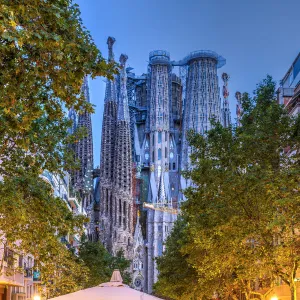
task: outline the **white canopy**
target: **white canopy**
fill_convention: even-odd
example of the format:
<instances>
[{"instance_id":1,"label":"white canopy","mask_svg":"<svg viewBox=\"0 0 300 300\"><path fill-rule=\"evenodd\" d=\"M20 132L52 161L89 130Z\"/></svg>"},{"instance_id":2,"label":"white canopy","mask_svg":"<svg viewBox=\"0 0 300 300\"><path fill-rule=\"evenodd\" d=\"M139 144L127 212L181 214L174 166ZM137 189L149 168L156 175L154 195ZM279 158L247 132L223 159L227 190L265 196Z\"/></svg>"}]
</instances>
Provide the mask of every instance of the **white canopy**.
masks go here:
<instances>
[{"instance_id":1,"label":"white canopy","mask_svg":"<svg viewBox=\"0 0 300 300\"><path fill-rule=\"evenodd\" d=\"M72 293L66 295L53 298L51 299L60 300L161 300L161 299L133 289L128 286L124 284L119 270L115 270L112 275L110 282L99 284L101 285L91 288Z\"/></svg>"}]
</instances>

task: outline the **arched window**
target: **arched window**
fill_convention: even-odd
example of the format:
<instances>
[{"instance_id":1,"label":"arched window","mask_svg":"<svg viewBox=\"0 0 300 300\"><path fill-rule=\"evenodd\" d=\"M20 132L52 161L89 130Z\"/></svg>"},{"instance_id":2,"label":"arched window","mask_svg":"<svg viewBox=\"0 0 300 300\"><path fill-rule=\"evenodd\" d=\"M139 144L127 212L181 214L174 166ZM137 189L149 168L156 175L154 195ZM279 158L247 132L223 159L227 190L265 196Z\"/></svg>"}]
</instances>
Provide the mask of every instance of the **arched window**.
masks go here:
<instances>
[{"instance_id":1,"label":"arched window","mask_svg":"<svg viewBox=\"0 0 300 300\"><path fill-rule=\"evenodd\" d=\"M159 148L158 151L158 160L161 160L161 154L162 156L161 148Z\"/></svg>"}]
</instances>

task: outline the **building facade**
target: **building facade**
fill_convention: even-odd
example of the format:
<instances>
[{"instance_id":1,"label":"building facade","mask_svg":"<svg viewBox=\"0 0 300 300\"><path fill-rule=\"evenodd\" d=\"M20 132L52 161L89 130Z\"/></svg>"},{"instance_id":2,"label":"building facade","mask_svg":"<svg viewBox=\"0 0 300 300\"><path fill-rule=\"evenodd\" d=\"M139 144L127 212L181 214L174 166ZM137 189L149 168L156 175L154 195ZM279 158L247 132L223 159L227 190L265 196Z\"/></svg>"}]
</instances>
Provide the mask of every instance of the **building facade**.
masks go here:
<instances>
[{"instance_id":1,"label":"building facade","mask_svg":"<svg viewBox=\"0 0 300 300\"><path fill-rule=\"evenodd\" d=\"M136 75L131 67L125 67L125 56L121 57L121 68L119 76L107 81L104 105L101 151L100 178L97 182L96 198L99 203L99 227L100 239L110 252L115 254L117 250L122 248L126 256L132 259L133 286L138 289L150 293L158 275L155 258L163 254L165 240L171 231L180 207L180 202L184 200L181 190L190 185L181 176L181 171L190 167L189 158L191 151L187 139L187 132L191 129L203 135L211 126L212 118L227 127L231 124L228 96L228 74L223 75L223 105L220 94L218 71L225 63L225 59L212 51L194 51L178 62L171 60L170 54L163 49L150 52L147 74ZM114 57L112 47L116 39L108 37L109 61L113 61ZM142 212L135 222L135 210Z\"/></svg>"},{"instance_id":2,"label":"building facade","mask_svg":"<svg viewBox=\"0 0 300 300\"><path fill-rule=\"evenodd\" d=\"M295 115L299 114L300 110L300 52L294 61L281 81L279 89L277 91L278 102L286 107L290 115Z\"/></svg>"},{"instance_id":3,"label":"building facade","mask_svg":"<svg viewBox=\"0 0 300 300\"><path fill-rule=\"evenodd\" d=\"M87 227L87 235L90 240L97 240L95 229L95 218L94 207L95 203L94 194L94 168L93 145L93 138L91 114L85 110L78 114L76 114L75 110L71 108L68 115L72 123L71 127L69 129L69 135L76 135L76 131L84 131L85 136L69 146L74 151L74 158L79 164L79 169L69 171L70 176L68 189L70 194L70 199L74 199L73 204L76 205L76 209L80 208L82 213L87 215L90 221ZM81 90L82 94L87 102L90 103L90 94L89 90L88 77L85 75Z\"/></svg>"},{"instance_id":4,"label":"building facade","mask_svg":"<svg viewBox=\"0 0 300 300\"><path fill-rule=\"evenodd\" d=\"M102 136L100 166L100 178L98 186L97 196L99 203L100 239L111 253L116 254L118 250L123 250L125 257L132 258L133 230L133 203L132 180L132 150L131 127L128 100L126 63L127 59L127 55L121 55L120 60L121 69L118 77L107 81L104 105L104 110L102 130ZM109 61L114 61L113 46L115 39L110 36L107 41L109 53Z\"/></svg>"}]
</instances>

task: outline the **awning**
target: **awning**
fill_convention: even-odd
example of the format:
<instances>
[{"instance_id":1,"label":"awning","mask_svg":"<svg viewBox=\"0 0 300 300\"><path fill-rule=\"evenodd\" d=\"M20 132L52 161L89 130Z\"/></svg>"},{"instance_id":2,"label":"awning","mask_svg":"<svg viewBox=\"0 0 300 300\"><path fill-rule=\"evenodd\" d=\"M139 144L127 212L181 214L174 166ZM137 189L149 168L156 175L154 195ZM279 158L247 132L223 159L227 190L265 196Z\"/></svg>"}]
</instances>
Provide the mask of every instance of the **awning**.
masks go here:
<instances>
[{"instance_id":1,"label":"awning","mask_svg":"<svg viewBox=\"0 0 300 300\"><path fill-rule=\"evenodd\" d=\"M110 281L110 282L100 284L99 286L83 290L54 298L51 299L55 300L81 300L85 299L92 300L163 300L160 298L158 298L139 291L135 290L124 284L121 276L119 270L115 270Z\"/></svg>"}]
</instances>

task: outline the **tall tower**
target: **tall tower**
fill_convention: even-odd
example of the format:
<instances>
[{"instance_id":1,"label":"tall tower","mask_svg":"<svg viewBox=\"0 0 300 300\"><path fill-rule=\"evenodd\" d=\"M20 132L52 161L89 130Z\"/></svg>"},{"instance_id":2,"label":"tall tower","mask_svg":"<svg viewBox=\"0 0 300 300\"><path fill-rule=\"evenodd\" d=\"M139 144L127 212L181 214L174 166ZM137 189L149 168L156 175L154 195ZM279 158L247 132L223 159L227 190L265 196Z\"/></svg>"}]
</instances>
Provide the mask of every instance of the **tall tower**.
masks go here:
<instances>
[{"instance_id":1,"label":"tall tower","mask_svg":"<svg viewBox=\"0 0 300 300\"><path fill-rule=\"evenodd\" d=\"M170 113L172 113L172 80L170 56L168 52L161 50L157 50L150 53L149 57L148 94L148 128L151 164L150 169L150 178L148 200L148 204L144 206L147 208L147 222L146 229L147 239L146 252L147 260L146 258L147 271L144 286L146 291L151 293L153 284L157 279L158 272L157 271L155 258L163 254L163 244L169 233L177 216L173 209L170 187L169 159L170 151L170 138L173 147L173 138L170 133ZM146 147L147 138L146 136L145 151Z\"/></svg>"},{"instance_id":2,"label":"tall tower","mask_svg":"<svg viewBox=\"0 0 300 300\"><path fill-rule=\"evenodd\" d=\"M111 220L111 214L113 207L112 187L114 174L115 139L116 131L117 109L117 100L116 79L108 80L107 79L104 103L104 110L102 128L101 153L100 162L100 182L99 186L100 202L99 221L100 219L100 238L104 245L108 246L108 243L111 242L112 225ZM114 61L113 45L115 41L114 37L109 37L107 41L109 54L108 59L109 63Z\"/></svg>"},{"instance_id":3,"label":"tall tower","mask_svg":"<svg viewBox=\"0 0 300 300\"><path fill-rule=\"evenodd\" d=\"M210 119L214 119L217 121L221 121L221 102L220 95L217 72L217 69L221 67L226 63L225 59L213 51L205 50L201 50L190 53L181 63L183 66L184 64L188 66L186 81L186 97L184 105L183 134L181 167L183 171L189 168L190 162L189 157L191 153L191 149L188 144L187 139L187 133L189 130L193 130L198 133L205 134L211 127ZM182 188L186 188L186 184L182 183Z\"/></svg>"},{"instance_id":4,"label":"tall tower","mask_svg":"<svg viewBox=\"0 0 300 300\"><path fill-rule=\"evenodd\" d=\"M110 224L109 233L108 237L110 241L108 246L114 254L119 250L123 249L125 257L131 258L131 254L133 239L133 208L132 185L132 154L131 143L130 120L128 102L126 83L127 82L126 67L127 56L123 54L120 57L120 63L122 68L120 74L120 89L119 94L117 118L115 135L114 160L114 170L112 195L108 207Z\"/></svg>"},{"instance_id":5,"label":"tall tower","mask_svg":"<svg viewBox=\"0 0 300 300\"><path fill-rule=\"evenodd\" d=\"M222 117L222 125L227 128L231 125L231 115L230 111L228 98L229 96L228 86L229 76L227 73L223 73L222 75L223 85L223 98Z\"/></svg>"},{"instance_id":6,"label":"tall tower","mask_svg":"<svg viewBox=\"0 0 300 300\"><path fill-rule=\"evenodd\" d=\"M79 140L76 146L76 157L80 162L80 169L75 172L75 181L74 185L75 189L79 191L81 195L83 203L83 206L85 209L92 204L93 192L92 194L93 187L93 183L90 179L88 182L85 178L90 177L88 169L93 168L93 143L92 126L91 115L88 111L84 111L78 114L77 128L85 128L87 132L85 137ZM88 79L85 75L82 88L82 92L84 95L87 102L90 102L89 88L88 83Z\"/></svg>"},{"instance_id":7,"label":"tall tower","mask_svg":"<svg viewBox=\"0 0 300 300\"><path fill-rule=\"evenodd\" d=\"M157 188L162 171L168 171L169 165L169 156L168 152L169 146L170 122L169 117L169 113L171 93L171 71L170 56L168 52L161 50L157 50L150 53L149 58L149 78L148 85L150 90L149 97L149 129L151 162L150 173L151 180L152 198L156 199Z\"/></svg>"}]
</instances>

